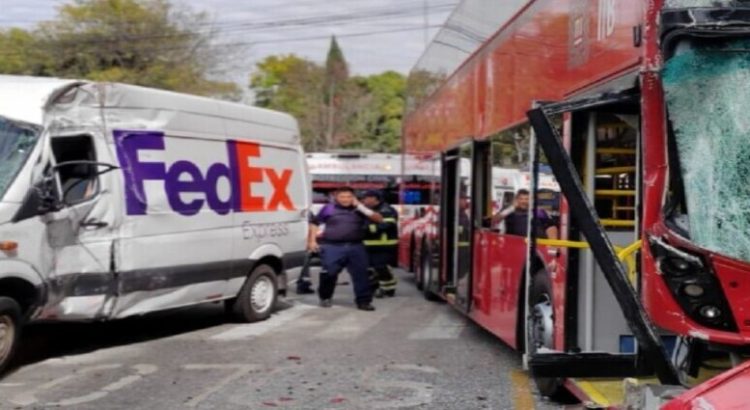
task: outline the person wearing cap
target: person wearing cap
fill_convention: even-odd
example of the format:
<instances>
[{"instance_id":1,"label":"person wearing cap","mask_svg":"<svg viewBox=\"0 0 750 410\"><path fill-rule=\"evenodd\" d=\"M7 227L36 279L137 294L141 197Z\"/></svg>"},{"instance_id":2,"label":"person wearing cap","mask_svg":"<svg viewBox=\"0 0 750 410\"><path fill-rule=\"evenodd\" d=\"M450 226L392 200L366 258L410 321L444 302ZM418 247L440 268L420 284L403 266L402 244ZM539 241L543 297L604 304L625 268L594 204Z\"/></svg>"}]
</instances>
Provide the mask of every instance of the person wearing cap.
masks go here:
<instances>
[{"instance_id":1,"label":"person wearing cap","mask_svg":"<svg viewBox=\"0 0 750 410\"><path fill-rule=\"evenodd\" d=\"M308 250L312 252L319 252L323 269L321 273L318 291L321 307L327 308L332 306L332 299L337 282L338 275L345 267L352 279L357 308L364 311L374 311L372 304L372 291L368 278L368 256L363 242L368 221L378 223L383 222L383 216L360 203L357 199L352 188L348 187L341 187L334 193L334 202L323 207L310 225L311 232L308 238ZM326 225L322 235L317 235L319 225Z\"/></svg>"},{"instance_id":2,"label":"person wearing cap","mask_svg":"<svg viewBox=\"0 0 750 410\"><path fill-rule=\"evenodd\" d=\"M397 280L390 269L397 264L398 252L398 214L396 210L383 200L381 192L372 190L364 194L362 202L371 210L383 216L382 222L371 221L368 225L364 243L367 250L372 275L375 279L377 288L375 296L381 298L386 296L391 297L395 296Z\"/></svg>"}]
</instances>

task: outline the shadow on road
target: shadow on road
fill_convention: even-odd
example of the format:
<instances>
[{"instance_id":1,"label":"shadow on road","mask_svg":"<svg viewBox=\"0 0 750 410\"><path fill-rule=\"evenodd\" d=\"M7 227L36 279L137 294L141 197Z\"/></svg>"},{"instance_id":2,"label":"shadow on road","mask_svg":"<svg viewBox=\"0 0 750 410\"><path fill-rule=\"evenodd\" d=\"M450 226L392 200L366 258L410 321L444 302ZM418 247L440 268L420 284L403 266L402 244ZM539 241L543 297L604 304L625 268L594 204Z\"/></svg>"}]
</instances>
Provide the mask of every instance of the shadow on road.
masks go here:
<instances>
[{"instance_id":1,"label":"shadow on road","mask_svg":"<svg viewBox=\"0 0 750 410\"><path fill-rule=\"evenodd\" d=\"M23 331L21 342L17 355L6 374L15 371L24 366L57 357L89 353L100 349L121 346L175 336L234 322L232 318L225 314L223 304L219 303L156 313L142 316L106 322L80 323L42 323L28 325ZM280 302L276 310L282 310L288 307L288 303Z\"/></svg>"}]
</instances>

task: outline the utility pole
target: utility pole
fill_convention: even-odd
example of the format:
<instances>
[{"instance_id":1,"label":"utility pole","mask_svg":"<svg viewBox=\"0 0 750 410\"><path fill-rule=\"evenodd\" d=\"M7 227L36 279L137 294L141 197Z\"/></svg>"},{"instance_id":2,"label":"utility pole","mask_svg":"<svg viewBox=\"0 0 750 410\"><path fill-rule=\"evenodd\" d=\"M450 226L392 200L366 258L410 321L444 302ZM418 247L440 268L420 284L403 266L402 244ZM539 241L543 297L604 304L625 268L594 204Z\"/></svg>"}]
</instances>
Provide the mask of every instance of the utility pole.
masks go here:
<instances>
[{"instance_id":1,"label":"utility pole","mask_svg":"<svg viewBox=\"0 0 750 410\"><path fill-rule=\"evenodd\" d=\"M335 88L335 83L337 79L333 78L329 87L329 95L328 118L328 124L326 136L325 149L326 150L330 149L333 145L334 132L335 110L334 98Z\"/></svg>"},{"instance_id":2,"label":"utility pole","mask_svg":"<svg viewBox=\"0 0 750 410\"><path fill-rule=\"evenodd\" d=\"M423 7L424 29L424 40L425 46L426 48L429 44L429 0L423 0Z\"/></svg>"}]
</instances>

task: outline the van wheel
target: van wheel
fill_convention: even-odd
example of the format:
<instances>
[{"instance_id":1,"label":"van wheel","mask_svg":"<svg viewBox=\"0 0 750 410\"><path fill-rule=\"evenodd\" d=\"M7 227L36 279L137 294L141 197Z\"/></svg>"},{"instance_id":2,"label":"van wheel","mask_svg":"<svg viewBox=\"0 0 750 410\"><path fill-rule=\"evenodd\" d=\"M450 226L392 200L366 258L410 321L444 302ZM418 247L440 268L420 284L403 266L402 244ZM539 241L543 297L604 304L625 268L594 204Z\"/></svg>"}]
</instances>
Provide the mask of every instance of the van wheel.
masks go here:
<instances>
[{"instance_id":1,"label":"van wheel","mask_svg":"<svg viewBox=\"0 0 750 410\"><path fill-rule=\"evenodd\" d=\"M232 305L234 315L241 320L247 322L253 322L265 320L270 316L276 303L278 294L277 287L277 275L273 268L264 264L260 264L254 269L246 281Z\"/></svg>"},{"instance_id":2,"label":"van wheel","mask_svg":"<svg viewBox=\"0 0 750 410\"><path fill-rule=\"evenodd\" d=\"M546 271L542 269L535 274L532 280L529 298L530 315L528 329L529 334L528 338L530 346L529 351L533 353L541 349L554 349L554 321L552 289L550 278ZM565 390L562 378L550 377L534 377L535 382L541 395L554 399L565 394Z\"/></svg>"},{"instance_id":3,"label":"van wheel","mask_svg":"<svg viewBox=\"0 0 750 410\"><path fill-rule=\"evenodd\" d=\"M22 316L20 307L16 301L10 298L4 297L0 297L0 373L1 375L12 358L17 347L20 335L21 320Z\"/></svg>"}]
</instances>

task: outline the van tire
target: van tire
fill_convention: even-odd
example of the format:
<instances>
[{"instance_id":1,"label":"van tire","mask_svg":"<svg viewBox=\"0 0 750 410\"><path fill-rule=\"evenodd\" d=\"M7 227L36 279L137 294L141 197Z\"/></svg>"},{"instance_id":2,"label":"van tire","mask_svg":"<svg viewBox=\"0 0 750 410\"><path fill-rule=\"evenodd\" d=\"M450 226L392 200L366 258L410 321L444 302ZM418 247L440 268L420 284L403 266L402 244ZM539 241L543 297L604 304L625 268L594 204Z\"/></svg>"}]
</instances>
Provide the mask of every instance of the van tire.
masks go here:
<instances>
[{"instance_id":1,"label":"van tire","mask_svg":"<svg viewBox=\"0 0 750 410\"><path fill-rule=\"evenodd\" d=\"M262 264L255 267L250 275L241 289L236 299L226 305L229 309L230 305L236 319L246 322L255 322L267 319L271 314L276 304L278 295L277 282L277 272L267 264Z\"/></svg>"},{"instance_id":2,"label":"van tire","mask_svg":"<svg viewBox=\"0 0 750 410\"><path fill-rule=\"evenodd\" d=\"M1 376L13 358L20 339L22 320L22 315L20 306L15 300L7 297L0 297L0 374Z\"/></svg>"}]
</instances>

